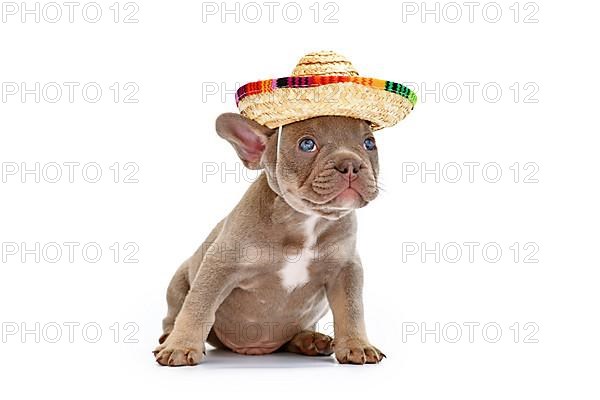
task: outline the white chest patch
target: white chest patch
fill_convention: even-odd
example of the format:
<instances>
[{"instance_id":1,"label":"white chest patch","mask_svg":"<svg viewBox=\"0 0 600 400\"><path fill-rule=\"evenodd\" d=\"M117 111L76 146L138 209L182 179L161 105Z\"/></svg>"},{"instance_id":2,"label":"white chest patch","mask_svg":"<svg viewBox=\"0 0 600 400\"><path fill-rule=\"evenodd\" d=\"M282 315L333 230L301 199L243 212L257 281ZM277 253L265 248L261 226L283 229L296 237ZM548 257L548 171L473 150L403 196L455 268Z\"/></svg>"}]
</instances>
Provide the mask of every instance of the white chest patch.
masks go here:
<instances>
[{"instance_id":1,"label":"white chest patch","mask_svg":"<svg viewBox=\"0 0 600 400\"><path fill-rule=\"evenodd\" d=\"M306 284L309 279L309 273L308 268L314 256L314 247L317 240L317 236L315 232L315 227L319 217L310 215L303 225L304 235L304 241L303 246L297 254L284 254L286 260L282 268L279 272L282 280L282 286L291 292L296 287Z\"/></svg>"}]
</instances>

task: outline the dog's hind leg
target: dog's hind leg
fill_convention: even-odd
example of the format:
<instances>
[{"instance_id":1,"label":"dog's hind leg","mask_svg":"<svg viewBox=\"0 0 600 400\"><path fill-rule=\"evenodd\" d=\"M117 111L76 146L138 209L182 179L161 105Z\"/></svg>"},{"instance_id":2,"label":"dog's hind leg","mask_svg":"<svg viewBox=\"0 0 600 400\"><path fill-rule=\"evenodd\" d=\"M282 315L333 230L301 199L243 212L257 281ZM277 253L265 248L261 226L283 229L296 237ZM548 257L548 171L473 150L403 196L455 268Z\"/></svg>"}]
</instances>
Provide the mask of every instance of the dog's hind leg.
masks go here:
<instances>
[{"instance_id":1,"label":"dog's hind leg","mask_svg":"<svg viewBox=\"0 0 600 400\"><path fill-rule=\"evenodd\" d=\"M282 350L294 353L312 356L327 356L333 354L333 346L332 348L333 339L329 336L318 332L307 330L303 330L295 335L291 340L282 347Z\"/></svg>"}]
</instances>

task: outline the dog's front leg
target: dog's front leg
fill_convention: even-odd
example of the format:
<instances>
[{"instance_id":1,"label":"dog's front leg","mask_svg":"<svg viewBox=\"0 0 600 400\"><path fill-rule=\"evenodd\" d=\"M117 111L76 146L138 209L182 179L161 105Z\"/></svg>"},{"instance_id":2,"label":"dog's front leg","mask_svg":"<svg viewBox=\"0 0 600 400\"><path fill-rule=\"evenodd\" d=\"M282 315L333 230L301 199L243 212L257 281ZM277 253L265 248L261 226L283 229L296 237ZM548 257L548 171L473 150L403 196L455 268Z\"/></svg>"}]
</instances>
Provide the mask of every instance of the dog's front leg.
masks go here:
<instances>
[{"instance_id":1,"label":"dog's front leg","mask_svg":"<svg viewBox=\"0 0 600 400\"><path fill-rule=\"evenodd\" d=\"M235 274L230 268L219 261L205 259L192 283L181 310L177 316L173 330L164 342L156 348L154 352L157 362L162 365L175 366L194 365L201 361L205 353L204 343L215 320L215 313L218 307L234 288L236 283L234 279Z\"/></svg>"},{"instance_id":2,"label":"dog's front leg","mask_svg":"<svg viewBox=\"0 0 600 400\"><path fill-rule=\"evenodd\" d=\"M385 355L379 350L370 344L367 338L364 318L362 298L363 278L362 267L359 260L355 260L342 268L334 279L326 285L327 295L334 319L334 335L333 348L338 362L355 364L378 363Z\"/></svg>"}]
</instances>

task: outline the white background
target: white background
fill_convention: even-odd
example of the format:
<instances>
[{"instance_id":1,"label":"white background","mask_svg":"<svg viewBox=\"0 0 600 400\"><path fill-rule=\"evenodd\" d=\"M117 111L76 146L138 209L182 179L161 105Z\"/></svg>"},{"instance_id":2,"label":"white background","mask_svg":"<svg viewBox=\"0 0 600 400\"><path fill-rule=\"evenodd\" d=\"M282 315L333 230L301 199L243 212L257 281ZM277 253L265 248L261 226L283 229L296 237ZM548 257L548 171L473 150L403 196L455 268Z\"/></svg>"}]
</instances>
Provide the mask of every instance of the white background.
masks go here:
<instances>
[{"instance_id":1,"label":"white background","mask_svg":"<svg viewBox=\"0 0 600 400\"><path fill-rule=\"evenodd\" d=\"M103 13L99 23L89 23L82 16L82 1L70 24L66 5L61 20L53 24L40 17L3 14L0 26L0 79L4 86L0 106L0 161L4 170L20 169L0 182L0 241L4 246L0 267L1 379L4 397L93 398L204 398L210 397L279 398L333 395L348 398L383 395L416 398L504 399L509 398L597 398L598 358L598 216L597 4L593 2L493 3L479 2L469 22L469 7L458 2L462 17L456 21L456 4L438 3L437 13L423 15L423 4L390 1L340 2L333 4L297 1L302 17L294 24L296 6L283 16L281 1L269 22L268 8L261 2L262 19L254 23L256 9L243 6L221 23L222 4L190 1L138 1L137 24L122 21L134 8L120 3L119 23L113 21L112 1L98 1ZM232 149L213 132L218 113L236 110L232 90L245 82L288 75L303 53L329 48L347 56L362 75L416 84L420 100L411 116L397 126L377 133L384 192L368 207L359 211L359 247L365 269L365 307L370 340L389 356L379 366L340 366L331 358L309 358L284 354L254 357L212 352L200 367L170 369L157 366L152 356L166 307L163 294L177 266L194 251L215 224L238 202L253 175L242 170ZM78 82L72 104L65 85L61 100L51 104L54 94L6 95L15 85L32 89L38 81L42 89L48 83ZM411 255L404 251L412 242L430 249L456 242L463 247L462 259L451 263L452 255ZM57 262L25 252L38 244L41 249L57 242L65 253ZM434 175L401 175L413 166L435 168L448 172L436 184ZM84 100L80 88L93 81L104 90L97 103ZM97 162L103 174L97 183L86 182L82 165ZM80 250L88 242L104 251L98 262L85 261ZM497 263L484 259L481 249L487 242L503 250ZM481 175L483 165L499 166L503 176L496 183L487 182L496 174ZM440 335L406 335L409 326L434 330L438 322ZM137 103L124 103L126 82L138 87ZM23 165L32 169L37 162L50 176L21 175ZM98 343L91 343L95 330L81 331L86 323L103 329ZM78 242L73 262L69 261L64 242ZM484 324L501 327L502 335L494 344L495 329L482 333ZM464 242L479 242L471 263ZM63 177L56 183L49 182L55 175L54 162L62 166ZM79 163L71 184L65 162ZM124 183L125 175L137 166L136 183ZM479 163L471 183L465 162ZM66 322L78 323L71 344ZM121 90L116 104L110 87L117 81ZM463 177L454 184L455 163L462 166ZM535 247L537 264L523 260ZM466 324L477 323L471 344ZM123 261L137 247L136 264ZM455 325L462 326L462 336L454 343ZM534 167L536 183L523 182ZM56 323L63 335L53 344ZM116 180L111 166L118 162L120 173ZM221 176L222 166L239 172ZM220 170L214 175L202 174L216 165ZM515 184L514 163L522 170ZM512 245L521 247L516 263ZM503 15L493 24L498 6ZM113 244L120 248L116 263ZM467 84L475 88L471 99Z\"/></svg>"}]
</instances>

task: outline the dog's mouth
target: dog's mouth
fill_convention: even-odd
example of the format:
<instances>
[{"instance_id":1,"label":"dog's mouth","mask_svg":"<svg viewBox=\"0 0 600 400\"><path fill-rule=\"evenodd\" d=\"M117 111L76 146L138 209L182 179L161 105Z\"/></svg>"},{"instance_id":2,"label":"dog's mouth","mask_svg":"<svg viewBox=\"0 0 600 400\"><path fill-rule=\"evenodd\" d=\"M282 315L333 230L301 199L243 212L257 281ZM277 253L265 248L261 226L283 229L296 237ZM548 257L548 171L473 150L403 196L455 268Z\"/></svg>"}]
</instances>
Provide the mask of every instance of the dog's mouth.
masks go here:
<instances>
[{"instance_id":1,"label":"dog's mouth","mask_svg":"<svg viewBox=\"0 0 600 400\"><path fill-rule=\"evenodd\" d=\"M314 213L330 219L337 219L358 208L364 207L378 195L378 187L376 178L370 169L364 168L360 174L346 173L341 174L332 166L319 171L296 187L290 187L283 191L288 203L298 210L307 213Z\"/></svg>"},{"instance_id":2,"label":"dog's mouth","mask_svg":"<svg viewBox=\"0 0 600 400\"><path fill-rule=\"evenodd\" d=\"M301 196L300 199L305 205L314 210L326 213L331 212L347 211L363 207L369 203L369 201L362 192L350 184L347 186L343 187L335 192L334 194L322 199L313 199L307 196Z\"/></svg>"},{"instance_id":3,"label":"dog's mouth","mask_svg":"<svg viewBox=\"0 0 600 400\"><path fill-rule=\"evenodd\" d=\"M335 203L344 208L359 208L356 206L366 201L361 193L351 186L348 186L332 198L328 203Z\"/></svg>"}]
</instances>

